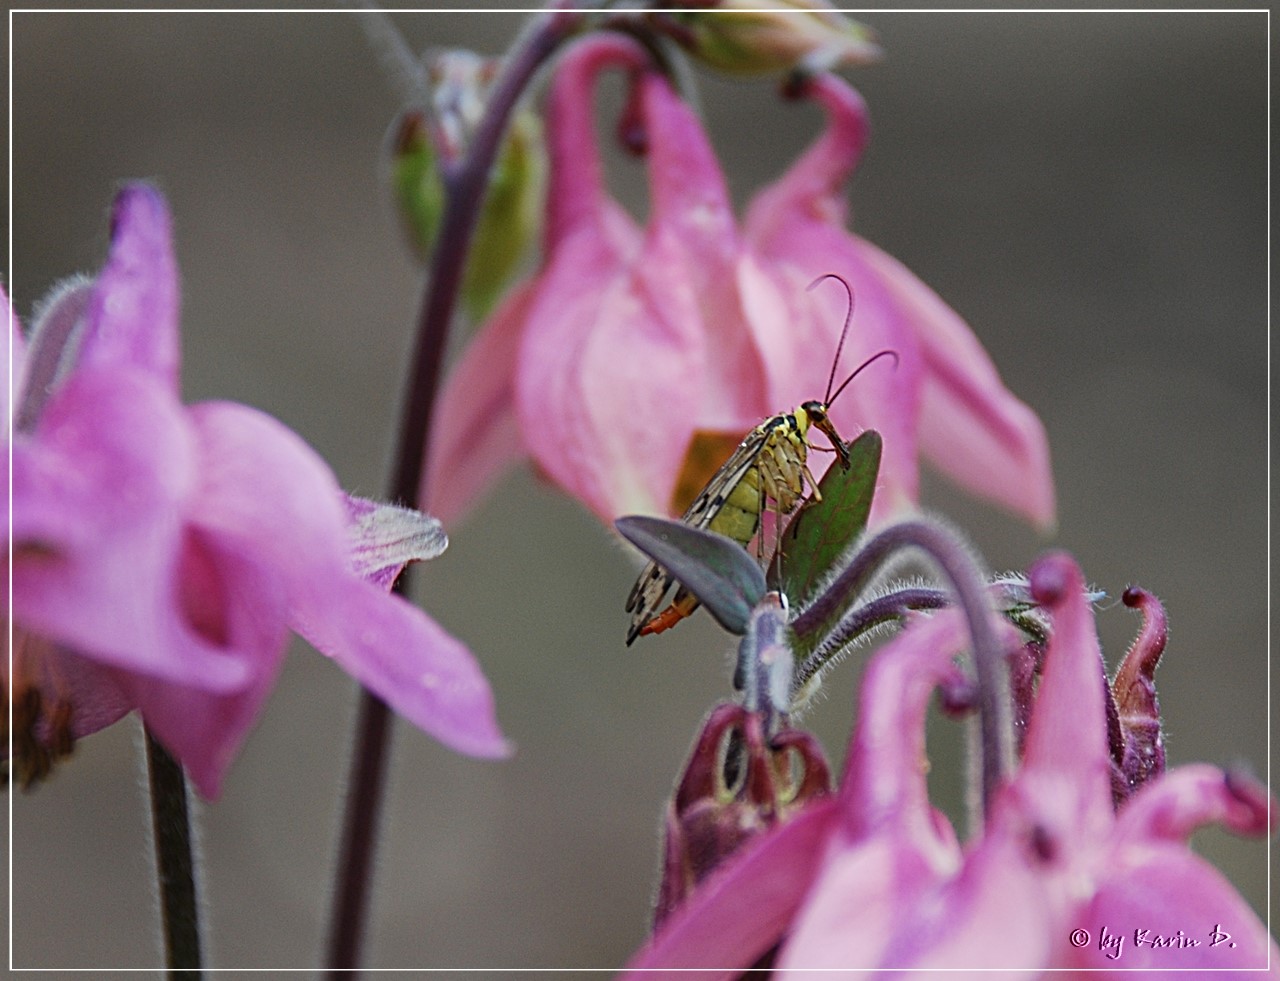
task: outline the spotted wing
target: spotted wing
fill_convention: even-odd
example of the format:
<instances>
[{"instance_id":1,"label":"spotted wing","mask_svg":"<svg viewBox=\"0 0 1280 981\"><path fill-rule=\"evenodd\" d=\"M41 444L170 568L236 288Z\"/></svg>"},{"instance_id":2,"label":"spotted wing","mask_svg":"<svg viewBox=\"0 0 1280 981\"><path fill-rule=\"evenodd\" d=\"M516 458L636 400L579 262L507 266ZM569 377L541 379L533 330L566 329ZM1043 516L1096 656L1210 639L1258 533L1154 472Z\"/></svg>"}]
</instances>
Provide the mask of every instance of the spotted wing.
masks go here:
<instances>
[{"instance_id":1,"label":"spotted wing","mask_svg":"<svg viewBox=\"0 0 1280 981\"><path fill-rule=\"evenodd\" d=\"M685 512L681 520L692 527L707 528L723 507L726 500L751 468L755 466L766 444L768 428L762 424L749 432L730 457L711 478L706 486ZM675 577L654 560L645 566L630 592L625 609L632 614L626 642L628 646L639 636L642 629L662 611L667 594L675 583Z\"/></svg>"}]
</instances>

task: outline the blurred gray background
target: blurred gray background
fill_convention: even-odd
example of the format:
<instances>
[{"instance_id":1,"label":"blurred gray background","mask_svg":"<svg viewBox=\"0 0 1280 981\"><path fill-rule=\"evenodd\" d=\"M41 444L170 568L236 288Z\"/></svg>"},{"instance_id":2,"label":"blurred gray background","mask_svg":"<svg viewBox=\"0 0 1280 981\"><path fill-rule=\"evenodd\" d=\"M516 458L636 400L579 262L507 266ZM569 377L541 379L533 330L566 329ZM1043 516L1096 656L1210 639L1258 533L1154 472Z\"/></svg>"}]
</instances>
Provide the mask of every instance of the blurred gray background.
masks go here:
<instances>
[{"instance_id":1,"label":"blurred gray background","mask_svg":"<svg viewBox=\"0 0 1280 981\"><path fill-rule=\"evenodd\" d=\"M850 75L871 104L875 135L853 189L854 228L906 263L965 316L992 353L1010 387L1039 412L1050 434L1060 505L1059 532L1050 542L939 480L926 480L925 503L966 529L994 569L1022 568L1045 546L1068 547L1112 598L1136 580L1167 603L1173 633L1158 679L1171 761L1267 766L1266 18L1262 13L870 13L859 16L879 32L888 58ZM124 178L154 178L170 197L184 281L185 397L237 399L276 414L320 450L349 490L376 496L385 484L400 385L423 278L403 247L382 178L384 136L399 104L351 13L20 13L12 18L12 297L23 316L57 278L101 264L112 192ZM500 720L520 751L506 764L464 760L404 726L398 728L368 962L379 967L618 967L645 936L661 809L703 713L728 691L727 639L706 616L627 651L622 604L636 567L595 518L522 471L499 489L422 579L423 604L476 651L495 688ZM313 966L320 950L353 707L353 683L300 643L217 804L201 808L210 964L225 968ZM89 738L49 784L13 800L13 960L18 967L133 967L157 964L135 721ZM776 175L818 129L817 112L778 102L771 84L705 81L706 119L740 201ZM397 13L410 43L502 51L520 24L515 14ZM1209 830L1194 840L1260 910L1265 907L1265 846ZM838 671L810 721L839 765L849 730L859 658ZM930 744L936 788L954 816L960 729L935 719ZM1113 667L1140 624L1119 605L1098 616L1104 648ZM615 155L614 188L641 211L643 169Z\"/></svg>"}]
</instances>

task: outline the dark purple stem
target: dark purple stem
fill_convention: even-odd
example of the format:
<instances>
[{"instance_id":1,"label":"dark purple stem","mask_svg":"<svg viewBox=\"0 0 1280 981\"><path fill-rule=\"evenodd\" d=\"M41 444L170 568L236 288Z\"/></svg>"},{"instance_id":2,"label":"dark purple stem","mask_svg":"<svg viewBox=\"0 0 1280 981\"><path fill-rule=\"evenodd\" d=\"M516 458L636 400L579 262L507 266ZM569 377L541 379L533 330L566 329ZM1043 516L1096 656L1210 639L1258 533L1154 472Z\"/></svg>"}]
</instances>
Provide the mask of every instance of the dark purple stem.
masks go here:
<instances>
[{"instance_id":1,"label":"dark purple stem","mask_svg":"<svg viewBox=\"0 0 1280 981\"><path fill-rule=\"evenodd\" d=\"M578 15L565 11L550 11L537 17L513 47L492 90L483 119L462 159L445 171L446 202L417 325L417 340L406 381L389 498L412 505L417 500L428 457L430 426L449 329L453 319L470 242L489 177L508 120L523 91L546 60L577 29ZM370 691L362 689L340 846L326 960L333 977L344 976L359 963L369 896L373 853L383 794L391 721L388 706ZM411 578L406 569L394 587L401 596L409 592Z\"/></svg>"},{"instance_id":2,"label":"dark purple stem","mask_svg":"<svg viewBox=\"0 0 1280 981\"><path fill-rule=\"evenodd\" d=\"M431 415L438 388L445 343L457 303L465 263L489 176L510 115L524 90L545 61L574 32L577 16L564 12L550 12L538 18L509 55L489 99L484 117L463 157L443 174L447 199L437 239L440 244L433 255L417 329L417 341L406 384L407 393L402 410L395 467L389 492L392 499L411 505L417 500L428 452Z\"/></svg>"},{"instance_id":3,"label":"dark purple stem","mask_svg":"<svg viewBox=\"0 0 1280 981\"><path fill-rule=\"evenodd\" d=\"M902 618L908 611L938 609L950 604L950 595L944 591L925 587L904 588L876 598L846 613L810 655L804 659L796 672L793 684L796 689L802 688L826 665L832 654L845 644L881 624Z\"/></svg>"},{"instance_id":4,"label":"dark purple stem","mask_svg":"<svg viewBox=\"0 0 1280 981\"><path fill-rule=\"evenodd\" d=\"M862 591L888 558L904 549L915 548L925 552L949 582L958 604L968 619L981 714L982 766L982 798L984 813L989 813L995 793L1013 763L1013 735L1005 659L997 637L985 579L963 544L948 530L924 521L907 521L887 527L866 542L848 566L814 604L798 617L792 626L799 634L814 630L837 613L845 598Z\"/></svg>"},{"instance_id":5,"label":"dark purple stem","mask_svg":"<svg viewBox=\"0 0 1280 981\"><path fill-rule=\"evenodd\" d=\"M144 726L153 829L157 884L160 904L166 965L168 978L188 978L199 981L202 967L200 926L192 832L186 779L181 766Z\"/></svg>"}]
</instances>

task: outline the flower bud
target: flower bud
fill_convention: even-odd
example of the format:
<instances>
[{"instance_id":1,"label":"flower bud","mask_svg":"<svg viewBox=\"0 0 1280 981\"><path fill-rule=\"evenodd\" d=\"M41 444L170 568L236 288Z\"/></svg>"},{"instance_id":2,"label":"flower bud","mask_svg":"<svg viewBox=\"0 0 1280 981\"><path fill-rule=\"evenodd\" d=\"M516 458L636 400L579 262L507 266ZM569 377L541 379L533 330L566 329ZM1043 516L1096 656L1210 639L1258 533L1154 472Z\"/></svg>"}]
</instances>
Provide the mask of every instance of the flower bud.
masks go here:
<instances>
[{"instance_id":1,"label":"flower bud","mask_svg":"<svg viewBox=\"0 0 1280 981\"><path fill-rule=\"evenodd\" d=\"M547 163L540 120L534 112L525 109L514 116L490 176L488 188L473 241L462 289L462 297L472 318L479 321L489 312L540 231L547 172Z\"/></svg>"},{"instance_id":2,"label":"flower bud","mask_svg":"<svg viewBox=\"0 0 1280 981\"><path fill-rule=\"evenodd\" d=\"M444 188L438 169L438 159L432 144L425 114L417 109L404 112L398 122L392 148L391 186L409 245L416 257L425 263L429 259L442 216L444 205Z\"/></svg>"},{"instance_id":3,"label":"flower bud","mask_svg":"<svg viewBox=\"0 0 1280 981\"><path fill-rule=\"evenodd\" d=\"M785 729L770 738L766 736L763 715L729 703L716 706L704 724L666 814L663 853L663 872L655 909L655 926L676 909L695 886L748 842L765 831L794 817L810 800L829 793L830 773L819 743L807 732Z\"/></svg>"},{"instance_id":4,"label":"flower bud","mask_svg":"<svg viewBox=\"0 0 1280 981\"><path fill-rule=\"evenodd\" d=\"M461 158L484 114L486 93L493 79L493 65L467 52L442 52L435 57L429 75L431 89L428 110L408 109L399 120L392 148L391 186L412 251L425 264L433 252L446 201L445 169ZM470 316L479 320L488 312L538 232L547 170L540 121L531 110L514 114L492 170L468 257L461 294Z\"/></svg>"},{"instance_id":5,"label":"flower bud","mask_svg":"<svg viewBox=\"0 0 1280 981\"><path fill-rule=\"evenodd\" d=\"M698 60L716 70L735 75L758 75L785 72L801 66L817 71L845 65L867 64L881 55L871 29L849 19L821 0L722 0L711 10L678 14L676 38Z\"/></svg>"}]
</instances>

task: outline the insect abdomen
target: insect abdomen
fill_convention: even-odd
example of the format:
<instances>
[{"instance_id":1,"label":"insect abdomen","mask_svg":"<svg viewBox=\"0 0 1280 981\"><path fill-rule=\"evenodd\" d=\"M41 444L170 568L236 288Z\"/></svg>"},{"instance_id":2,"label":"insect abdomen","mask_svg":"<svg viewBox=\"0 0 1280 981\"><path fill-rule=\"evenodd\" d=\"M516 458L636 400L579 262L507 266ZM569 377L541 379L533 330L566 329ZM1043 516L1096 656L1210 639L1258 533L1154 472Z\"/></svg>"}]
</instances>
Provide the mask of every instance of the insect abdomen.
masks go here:
<instances>
[{"instance_id":1,"label":"insect abdomen","mask_svg":"<svg viewBox=\"0 0 1280 981\"><path fill-rule=\"evenodd\" d=\"M752 466L729 492L722 507L708 525L711 530L730 538L746 548L757 531L760 518L759 467Z\"/></svg>"}]
</instances>

